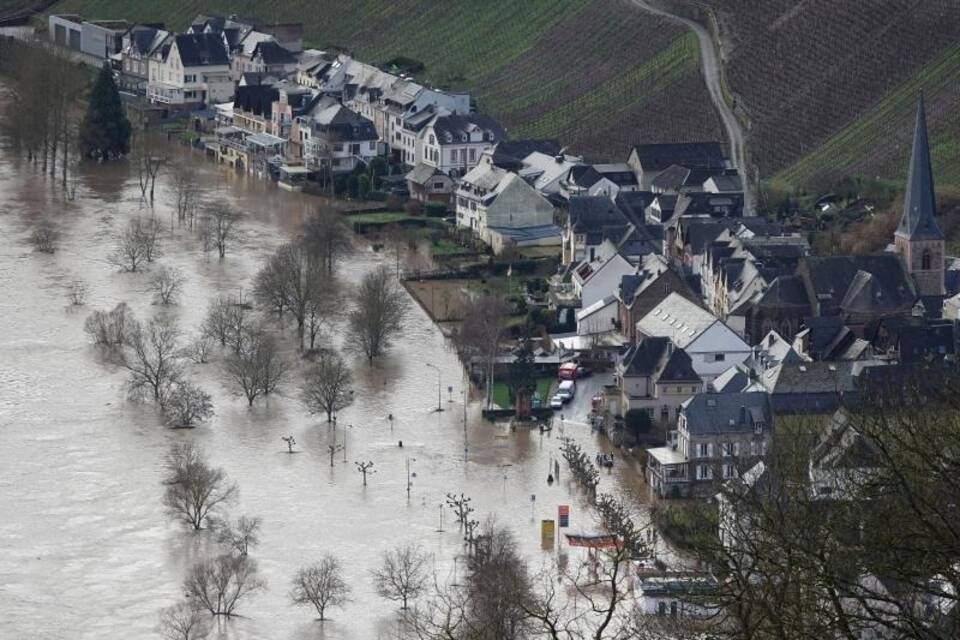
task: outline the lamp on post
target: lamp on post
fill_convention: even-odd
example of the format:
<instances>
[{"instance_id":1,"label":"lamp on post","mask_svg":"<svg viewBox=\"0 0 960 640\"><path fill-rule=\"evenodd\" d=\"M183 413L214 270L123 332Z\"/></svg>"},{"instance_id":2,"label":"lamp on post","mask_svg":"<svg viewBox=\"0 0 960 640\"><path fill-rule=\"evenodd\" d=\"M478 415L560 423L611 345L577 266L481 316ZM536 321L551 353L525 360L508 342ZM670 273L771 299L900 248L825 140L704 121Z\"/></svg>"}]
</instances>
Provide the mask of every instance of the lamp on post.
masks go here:
<instances>
[{"instance_id":1,"label":"lamp on post","mask_svg":"<svg viewBox=\"0 0 960 640\"><path fill-rule=\"evenodd\" d=\"M412 485L411 478L410 462L416 462L416 458L411 458L407 457L406 460L406 472L407 476L406 487L406 491L408 499L409 500Z\"/></svg>"},{"instance_id":2,"label":"lamp on post","mask_svg":"<svg viewBox=\"0 0 960 640\"><path fill-rule=\"evenodd\" d=\"M441 372L438 366L429 363L425 363L427 367L429 367L437 371L438 377L438 403L437 407L435 411L440 412L444 411L442 404L442 395Z\"/></svg>"}]
</instances>

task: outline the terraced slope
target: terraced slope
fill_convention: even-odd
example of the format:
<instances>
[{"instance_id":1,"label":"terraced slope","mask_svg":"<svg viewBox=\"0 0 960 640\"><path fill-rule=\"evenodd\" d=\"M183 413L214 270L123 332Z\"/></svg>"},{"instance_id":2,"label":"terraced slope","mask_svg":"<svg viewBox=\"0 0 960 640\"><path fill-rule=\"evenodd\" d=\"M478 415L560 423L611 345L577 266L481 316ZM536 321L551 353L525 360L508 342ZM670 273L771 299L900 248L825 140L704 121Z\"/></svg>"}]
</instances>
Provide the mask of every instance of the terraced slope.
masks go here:
<instances>
[{"instance_id":1,"label":"terraced slope","mask_svg":"<svg viewBox=\"0 0 960 640\"><path fill-rule=\"evenodd\" d=\"M848 2L830 0L702 0L716 11L724 36L729 84L751 116L751 153L763 176L774 176L793 185L824 186L848 174L900 180L905 174L917 92L926 92L932 149L939 184L960 184L960 112L960 3L955 0L875 0Z\"/></svg>"},{"instance_id":2,"label":"terraced slope","mask_svg":"<svg viewBox=\"0 0 960 640\"><path fill-rule=\"evenodd\" d=\"M64 0L53 9L59 12L74 11L90 17L161 21L180 30L199 12L252 15L264 20L305 22L307 44L321 48L340 47L367 61L380 62L400 55L424 62L425 70L418 79L431 85L469 89L483 110L501 119L513 136L551 136L594 159L624 160L633 143L718 138L723 135L699 73L699 55L694 38L682 29L634 9L623 0L486 0L480 1L390 0L276 0L271 3L249 0Z\"/></svg>"}]
</instances>

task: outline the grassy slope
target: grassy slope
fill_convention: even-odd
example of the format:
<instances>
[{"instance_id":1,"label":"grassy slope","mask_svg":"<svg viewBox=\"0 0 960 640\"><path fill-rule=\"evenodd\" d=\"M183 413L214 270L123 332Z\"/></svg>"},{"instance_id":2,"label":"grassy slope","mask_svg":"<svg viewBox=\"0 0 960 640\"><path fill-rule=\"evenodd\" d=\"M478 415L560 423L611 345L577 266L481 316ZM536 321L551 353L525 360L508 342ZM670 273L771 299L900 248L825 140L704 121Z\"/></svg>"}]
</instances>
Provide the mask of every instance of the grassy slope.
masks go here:
<instances>
[{"instance_id":1,"label":"grassy slope","mask_svg":"<svg viewBox=\"0 0 960 640\"><path fill-rule=\"evenodd\" d=\"M960 40L960 4L954 0L871 0L867 2L839 2L832 0L706 0L717 12L725 35L730 83L751 115L750 149L764 177L775 176L796 186L822 188L846 174L902 180L908 156L914 104L920 88L928 92L928 117L940 184L960 184L960 157L957 153L960 121L955 109L960 97L960 52L955 44Z\"/></svg>"},{"instance_id":2,"label":"grassy slope","mask_svg":"<svg viewBox=\"0 0 960 640\"><path fill-rule=\"evenodd\" d=\"M694 140L721 136L719 122L709 103L698 69L699 60L695 41L680 28L629 8L622 0L529 0L437 1L425 0L278 0L269 4L247 0L164 0L65 0L56 7L58 12L74 11L96 18L122 17L133 20L161 20L179 30L202 11L256 16L264 20L299 20L305 23L307 44L319 47L341 47L368 61L380 62L401 55L420 60L427 66L419 79L433 85L470 89L482 109L501 119L513 136L552 136L595 159L624 159L632 143L679 139Z\"/></svg>"}]
</instances>

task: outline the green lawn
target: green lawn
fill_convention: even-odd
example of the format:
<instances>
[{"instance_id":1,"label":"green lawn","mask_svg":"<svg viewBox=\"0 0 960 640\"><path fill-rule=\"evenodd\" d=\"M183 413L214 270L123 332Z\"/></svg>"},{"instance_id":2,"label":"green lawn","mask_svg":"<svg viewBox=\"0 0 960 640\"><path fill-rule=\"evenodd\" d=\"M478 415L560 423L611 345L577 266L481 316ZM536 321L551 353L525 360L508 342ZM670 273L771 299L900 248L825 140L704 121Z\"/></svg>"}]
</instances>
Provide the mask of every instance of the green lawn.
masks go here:
<instances>
[{"instance_id":1,"label":"green lawn","mask_svg":"<svg viewBox=\"0 0 960 640\"><path fill-rule=\"evenodd\" d=\"M494 382L493 389L493 400L495 404L503 408L509 408L513 406L510 400L508 384L504 381ZM553 377L543 377L538 379L537 384L537 389L544 407L549 406L549 399L556 384L556 379Z\"/></svg>"}]
</instances>

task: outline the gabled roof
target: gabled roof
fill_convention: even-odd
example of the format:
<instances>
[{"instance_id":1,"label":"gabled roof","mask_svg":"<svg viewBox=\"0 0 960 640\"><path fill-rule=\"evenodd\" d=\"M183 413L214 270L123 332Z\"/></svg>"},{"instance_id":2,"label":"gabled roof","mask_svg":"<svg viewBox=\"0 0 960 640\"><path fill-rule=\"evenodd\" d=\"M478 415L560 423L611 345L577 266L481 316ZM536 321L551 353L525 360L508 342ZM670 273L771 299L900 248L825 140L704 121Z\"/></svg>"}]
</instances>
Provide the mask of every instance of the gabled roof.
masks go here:
<instances>
[{"instance_id":1,"label":"gabled roof","mask_svg":"<svg viewBox=\"0 0 960 640\"><path fill-rule=\"evenodd\" d=\"M917 295L914 283L898 255L892 254L841 256L807 256L801 259L801 268L805 267L813 294L821 305L821 315L830 310L837 308L860 313L883 312L911 307L916 301Z\"/></svg>"},{"instance_id":2,"label":"gabled roof","mask_svg":"<svg viewBox=\"0 0 960 640\"><path fill-rule=\"evenodd\" d=\"M676 292L672 292L655 308L637 322L637 330L647 336L658 336L671 338L678 347L683 348L693 342L707 329L719 320L711 313Z\"/></svg>"},{"instance_id":3,"label":"gabled roof","mask_svg":"<svg viewBox=\"0 0 960 640\"><path fill-rule=\"evenodd\" d=\"M438 144L456 143L460 142L462 137L479 129L490 136L489 142L494 142L505 137L505 131L500 123L492 117L481 114L471 114L465 115L453 114L437 115L431 124L437 135Z\"/></svg>"},{"instance_id":4,"label":"gabled roof","mask_svg":"<svg viewBox=\"0 0 960 640\"><path fill-rule=\"evenodd\" d=\"M588 189L603 178L591 165L577 165L570 168L566 179L571 183L581 188Z\"/></svg>"},{"instance_id":5,"label":"gabled roof","mask_svg":"<svg viewBox=\"0 0 960 640\"><path fill-rule=\"evenodd\" d=\"M191 34L178 34L175 38L175 42L180 55L181 62L184 67L211 66L229 65L229 59L223 39L220 35L213 33L193 33Z\"/></svg>"},{"instance_id":6,"label":"gabled roof","mask_svg":"<svg viewBox=\"0 0 960 640\"><path fill-rule=\"evenodd\" d=\"M558 141L551 139L523 139L525 140L502 141L498 142L492 155L493 163L499 167L516 171L524 166L523 160L532 153L537 152L552 156L555 156L560 153L561 147Z\"/></svg>"},{"instance_id":7,"label":"gabled roof","mask_svg":"<svg viewBox=\"0 0 960 640\"><path fill-rule=\"evenodd\" d=\"M578 233L600 232L606 227L623 227L629 224L627 220L609 197L603 196L575 196L570 198L568 211L570 224Z\"/></svg>"},{"instance_id":8,"label":"gabled roof","mask_svg":"<svg viewBox=\"0 0 960 640\"><path fill-rule=\"evenodd\" d=\"M258 43L254 49L253 53L253 57L259 56L263 63L269 65L296 64L296 58L292 53L274 41L270 40L266 40Z\"/></svg>"},{"instance_id":9,"label":"gabled roof","mask_svg":"<svg viewBox=\"0 0 960 640\"><path fill-rule=\"evenodd\" d=\"M272 103L279 99L279 90L273 86L269 85L254 84L237 87L234 99L234 108L245 112L249 112L259 116L270 116L272 109Z\"/></svg>"},{"instance_id":10,"label":"gabled roof","mask_svg":"<svg viewBox=\"0 0 960 640\"><path fill-rule=\"evenodd\" d=\"M757 427L769 432L771 426L772 410L768 394L761 392L735 392L729 393L700 393L690 398L681 405L681 410L686 418L686 428L691 435L706 435L728 433L753 433Z\"/></svg>"},{"instance_id":11,"label":"gabled roof","mask_svg":"<svg viewBox=\"0 0 960 640\"><path fill-rule=\"evenodd\" d=\"M637 156L643 171L661 171L673 165L680 165L692 168L704 168L723 169L726 163L723 148L719 142L695 142L689 143L647 144L635 146L633 152Z\"/></svg>"},{"instance_id":12,"label":"gabled roof","mask_svg":"<svg viewBox=\"0 0 960 640\"><path fill-rule=\"evenodd\" d=\"M896 233L909 239L922 240L941 240L945 237L936 222L936 201L927 135L924 101L921 95L917 106L914 137L904 203L904 212Z\"/></svg>"},{"instance_id":13,"label":"gabled roof","mask_svg":"<svg viewBox=\"0 0 960 640\"><path fill-rule=\"evenodd\" d=\"M649 337L641 340L636 344L631 346L623 355L621 363L622 376L632 376L651 377L656 382L702 382L700 378L693 368L690 356L680 348L675 348L668 338L658 337Z\"/></svg>"},{"instance_id":14,"label":"gabled roof","mask_svg":"<svg viewBox=\"0 0 960 640\"><path fill-rule=\"evenodd\" d=\"M743 214L743 208L744 198L742 193L717 193L685 192L678 195L674 216L708 216L716 218L741 218Z\"/></svg>"},{"instance_id":15,"label":"gabled roof","mask_svg":"<svg viewBox=\"0 0 960 640\"><path fill-rule=\"evenodd\" d=\"M656 199L657 195L648 191L628 191L620 190L615 199L615 204L620 210L634 225L639 226L644 224L646 208Z\"/></svg>"},{"instance_id":16,"label":"gabled roof","mask_svg":"<svg viewBox=\"0 0 960 640\"><path fill-rule=\"evenodd\" d=\"M437 174L444 175L435 167L421 163L415 166L411 171L406 174L406 179L411 182L418 185L424 185Z\"/></svg>"}]
</instances>

